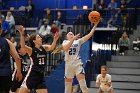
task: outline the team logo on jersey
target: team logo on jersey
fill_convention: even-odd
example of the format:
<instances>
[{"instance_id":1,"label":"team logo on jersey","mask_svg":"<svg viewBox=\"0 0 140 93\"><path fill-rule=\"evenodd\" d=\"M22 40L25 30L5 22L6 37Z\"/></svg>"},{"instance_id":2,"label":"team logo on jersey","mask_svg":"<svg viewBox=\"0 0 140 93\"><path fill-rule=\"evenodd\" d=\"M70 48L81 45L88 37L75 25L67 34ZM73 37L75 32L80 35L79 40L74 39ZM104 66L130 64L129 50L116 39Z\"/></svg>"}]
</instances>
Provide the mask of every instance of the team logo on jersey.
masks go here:
<instances>
[{"instance_id":1,"label":"team logo on jersey","mask_svg":"<svg viewBox=\"0 0 140 93\"><path fill-rule=\"evenodd\" d=\"M42 57L46 57L46 55L43 55L37 54L37 58Z\"/></svg>"},{"instance_id":2,"label":"team logo on jersey","mask_svg":"<svg viewBox=\"0 0 140 93\"><path fill-rule=\"evenodd\" d=\"M77 47L79 45L77 44L73 44L72 47Z\"/></svg>"}]
</instances>

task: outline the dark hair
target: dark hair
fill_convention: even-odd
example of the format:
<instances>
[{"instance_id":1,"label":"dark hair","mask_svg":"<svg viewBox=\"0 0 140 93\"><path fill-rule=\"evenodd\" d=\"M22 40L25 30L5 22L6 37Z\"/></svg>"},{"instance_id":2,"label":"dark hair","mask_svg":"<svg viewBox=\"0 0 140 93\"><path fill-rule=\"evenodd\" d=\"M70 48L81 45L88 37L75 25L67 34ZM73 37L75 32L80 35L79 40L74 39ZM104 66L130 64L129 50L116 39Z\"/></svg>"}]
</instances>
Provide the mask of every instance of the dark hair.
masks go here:
<instances>
[{"instance_id":1,"label":"dark hair","mask_svg":"<svg viewBox=\"0 0 140 93\"><path fill-rule=\"evenodd\" d=\"M35 45L33 41L34 40L36 40L36 35L38 34L32 34L29 39L29 42L31 47L35 47Z\"/></svg>"},{"instance_id":2,"label":"dark hair","mask_svg":"<svg viewBox=\"0 0 140 93\"><path fill-rule=\"evenodd\" d=\"M104 64L103 66L102 64L101 69L104 68L107 72L107 68Z\"/></svg>"}]
</instances>

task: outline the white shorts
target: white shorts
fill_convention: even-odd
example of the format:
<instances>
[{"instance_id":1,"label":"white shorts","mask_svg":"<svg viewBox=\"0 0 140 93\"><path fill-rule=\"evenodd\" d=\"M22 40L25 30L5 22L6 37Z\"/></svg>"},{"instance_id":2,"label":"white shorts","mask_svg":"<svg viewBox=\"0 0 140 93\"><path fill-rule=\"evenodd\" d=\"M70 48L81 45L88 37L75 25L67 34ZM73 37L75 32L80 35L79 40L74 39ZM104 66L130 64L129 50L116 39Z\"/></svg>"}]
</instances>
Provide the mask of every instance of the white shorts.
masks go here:
<instances>
[{"instance_id":1,"label":"white shorts","mask_svg":"<svg viewBox=\"0 0 140 93\"><path fill-rule=\"evenodd\" d=\"M77 75L81 73L85 74L84 68L83 68L82 64L77 65L73 64L66 64L65 67L65 78L74 78L75 75Z\"/></svg>"},{"instance_id":2,"label":"white shorts","mask_svg":"<svg viewBox=\"0 0 140 93\"><path fill-rule=\"evenodd\" d=\"M107 88L100 87L99 90L106 91L108 92L109 90L113 90L112 86L111 86Z\"/></svg>"}]
</instances>

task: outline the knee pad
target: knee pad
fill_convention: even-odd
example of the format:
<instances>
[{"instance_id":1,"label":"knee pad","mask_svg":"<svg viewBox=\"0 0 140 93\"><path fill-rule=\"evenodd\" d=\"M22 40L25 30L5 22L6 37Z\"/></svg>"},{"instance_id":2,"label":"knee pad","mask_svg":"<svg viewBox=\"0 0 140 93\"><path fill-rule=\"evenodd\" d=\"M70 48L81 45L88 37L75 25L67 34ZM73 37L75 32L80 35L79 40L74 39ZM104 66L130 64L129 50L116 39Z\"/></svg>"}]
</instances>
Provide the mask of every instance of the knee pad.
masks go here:
<instances>
[{"instance_id":1,"label":"knee pad","mask_svg":"<svg viewBox=\"0 0 140 93\"><path fill-rule=\"evenodd\" d=\"M65 82L65 92L63 93L71 93L72 89L72 83L70 82Z\"/></svg>"},{"instance_id":2,"label":"knee pad","mask_svg":"<svg viewBox=\"0 0 140 93\"><path fill-rule=\"evenodd\" d=\"M89 93L86 83L87 82L83 79L79 81L80 87L82 91L82 93Z\"/></svg>"}]
</instances>

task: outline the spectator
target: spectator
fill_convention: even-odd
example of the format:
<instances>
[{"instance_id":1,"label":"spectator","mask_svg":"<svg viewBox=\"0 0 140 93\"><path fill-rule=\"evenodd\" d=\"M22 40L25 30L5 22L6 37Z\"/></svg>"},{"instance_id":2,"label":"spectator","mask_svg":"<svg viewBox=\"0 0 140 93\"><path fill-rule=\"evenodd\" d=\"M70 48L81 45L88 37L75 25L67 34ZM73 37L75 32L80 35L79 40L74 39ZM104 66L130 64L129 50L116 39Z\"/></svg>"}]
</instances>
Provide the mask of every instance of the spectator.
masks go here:
<instances>
[{"instance_id":1,"label":"spectator","mask_svg":"<svg viewBox=\"0 0 140 93\"><path fill-rule=\"evenodd\" d=\"M9 11L7 12L6 21L9 22L10 26L13 27L11 26L15 25L15 21L13 16L11 12Z\"/></svg>"},{"instance_id":2,"label":"spectator","mask_svg":"<svg viewBox=\"0 0 140 93\"><path fill-rule=\"evenodd\" d=\"M55 22L53 22L51 28L50 32L53 34L56 34L54 33L59 32L59 30ZM61 35L63 33L60 33L60 37Z\"/></svg>"},{"instance_id":3,"label":"spectator","mask_svg":"<svg viewBox=\"0 0 140 93\"><path fill-rule=\"evenodd\" d=\"M98 7L97 8L101 10L104 10L102 9L106 8L104 1L105 0L99 0Z\"/></svg>"},{"instance_id":4,"label":"spectator","mask_svg":"<svg viewBox=\"0 0 140 93\"><path fill-rule=\"evenodd\" d=\"M124 55L124 52L129 49L130 43L130 41L126 32L123 32L123 33L120 39L119 40L118 44L119 46L119 51L120 55Z\"/></svg>"},{"instance_id":5,"label":"spectator","mask_svg":"<svg viewBox=\"0 0 140 93\"><path fill-rule=\"evenodd\" d=\"M111 1L108 6L108 9L114 10L113 9L117 8L117 2L116 4L115 0L111 0Z\"/></svg>"},{"instance_id":6,"label":"spectator","mask_svg":"<svg viewBox=\"0 0 140 93\"><path fill-rule=\"evenodd\" d=\"M140 38L138 37L137 36L136 40L133 41L133 50L138 51L140 50Z\"/></svg>"},{"instance_id":7,"label":"spectator","mask_svg":"<svg viewBox=\"0 0 140 93\"><path fill-rule=\"evenodd\" d=\"M46 11L46 13L43 17L43 19L48 20L48 24L51 25L52 23L52 17L51 12L49 8L47 8Z\"/></svg>"},{"instance_id":8,"label":"spectator","mask_svg":"<svg viewBox=\"0 0 140 93\"><path fill-rule=\"evenodd\" d=\"M0 11L0 22L4 16Z\"/></svg>"},{"instance_id":9,"label":"spectator","mask_svg":"<svg viewBox=\"0 0 140 93\"><path fill-rule=\"evenodd\" d=\"M39 34L43 35L44 36L48 34L50 34L51 27L48 25L48 21L44 21L42 26L41 26L39 30Z\"/></svg>"},{"instance_id":10,"label":"spectator","mask_svg":"<svg viewBox=\"0 0 140 93\"><path fill-rule=\"evenodd\" d=\"M97 4L97 8L101 15L101 22L104 24L102 25L106 25L106 10L103 10L106 8L106 4L105 6L104 0L99 0L99 3Z\"/></svg>"},{"instance_id":11,"label":"spectator","mask_svg":"<svg viewBox=\"0 0 140 93\"><path fill-rule=\"evenodd\" d=\"M110 27L115 24L117 16L116 14L116 10L115 10L117 7L117 2L114 1L116 0L111 0L111 1L108 6L108 10L109 9L111 14L111 18L109 19L107 23L108 23L108 27ZM111 24L112 24L112 25L111 26Z\"/></svg>"},{"instance_id":12,"label":"spectator","mask_svg":"<svg viewBox=\"0 0 140 93\"><path fill-rule=\"evenodd\" d=\"M107 67L105 66L101 66L101 74L98 75L96 81L96 86L99 87L98 93L102 93L106 92L109 93L113 93L113 90L111 82L111 75L107 74Z\"/></svg>"},{"instance_id":13,"label":"spectator","mask_svg":"<svg viewBox=\"0 0 140 93\"><path fill-rule=\"evenodd\" d=\"M33 15L34 7L34 5L32 4L32 0L28 0L28 6L26 7L27 15L27 26L30 26Z\"/></svg>"},{"instance_id":14,"label":"spectator","mask_svg":"<svg viewBox=\"0 0 140 93\"><path fill-rule=\"evenodd\" d=\"M2 25L2 32L1 36L4 37L9 38L10 29L10 25L6 20L5 22L5 17L3 16L1 21Z\"/></svg>"},{"instance_id":15,"label":"spectator","mask_svg":"<svg viewBox=\"0 0 140 93\"><path fill-rule=\"evenodd\" d=\"M9 22L10 26L10 33L11 35L15 35L15 21L13 16L11 12L9 11L7 12L6 21Z\"/></svg>"},{"instance_id":16,"label":"spectator","mask_svg":"<svg viewBox=\"0 0 140 93\"><path fill-rule=\"evenodd\" d=\"M122 23L123 30L125 30L126 26L127 19L128 15L128 13L126 5L126 1L125 0L121 0L120 10Z\"/></svg>"},{"instance_id":17,"label":"spectator","mask_svg":"<svg viewBox=\"0 0 140 93\"><path fill-rule=\"evenodd\" d=\"M50 33L51 28L48 24L48 22L46 21L42 22L45 23L40 27L39 32L39 34L41 34L43 38L43 43L49 42L50 43L51 43L53 38L51 32Z\"/></svg>"},{"instance_id":18,"label":"spectator","mask_svg":"<svg viewBox=\"0 0 140 93\"><path fill-rule=\"evenodd\" d=\"M60 11L58 11L57 14L57 18L56 23L57 27L60 27L62 20L62 16Z\"/></svg>"}]
</instances>

